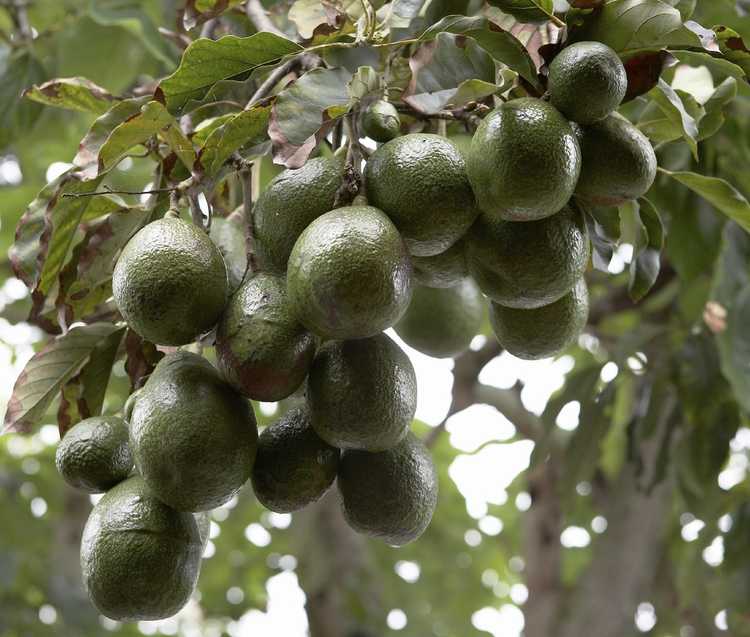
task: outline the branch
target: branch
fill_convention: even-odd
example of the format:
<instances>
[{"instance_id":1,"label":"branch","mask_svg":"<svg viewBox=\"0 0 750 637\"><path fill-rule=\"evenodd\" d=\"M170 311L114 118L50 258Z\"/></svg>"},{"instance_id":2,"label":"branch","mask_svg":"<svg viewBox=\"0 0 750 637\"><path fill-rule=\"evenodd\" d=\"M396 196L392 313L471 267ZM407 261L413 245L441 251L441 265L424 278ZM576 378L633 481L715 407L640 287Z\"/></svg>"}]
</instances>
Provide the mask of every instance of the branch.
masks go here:
<instances>
[{"instance_id":1,"label":"branch","mask_svg":"<svg viewBox=\"0 0 750 637\"><path fill-rule=\"evenodd\" d=\"M247 17L259 32L264 31L270 32L281 36L286 37L284 33L270 20L260 0L247 0L245 9Z\"/></svg>"},{"instance_id":2,"label":"branch","mask_svg":"<svg viewBox=\"0 0 750 637\"><path fill-rule=\"evenodd\" d=\"M476 383L474 390L476 402L487 404L494 407L508 419L516 428L519 433L526 438L535 442L541 441L545 436L544 426L539 417L525 408L521 400L518 386L511 389L502 389L484 384Z\"/></svg>"},{"instance_id":3,"label":"branch","mask_svg":"<svg viewBox=\"0 0 750 637\"><path fill-rule=\"evenodd\" d=\"M249 110L259 102L270 94L274 88L285 76L294 71L299 70L309 70L318 66L321 64L321 59L315 55L304 53L291 58L273 70L253 94L244 109Z\"/></svg>"},{"instance_id":4,"label":"branch","mask_svg":"<svg viewBox=\"0 0 750 637\"><path fill-rule=\"evenodd\" d=\"M62 196L66 198L79 198L97 196L101 196L113 194L134 195L142 195L146 194L150 195L155 194L168 193L177 192L181 190L180 186L135 191L127 190L119 190L111 189L105 186L104 190L85 193L64 193Z\"/></svg>"},{"instance_id":5,"label":"branch","mask_svg":"<svg viewBox=\"0 0 750 637\"><path fill-rule=\"evenodd\" d=\"M243 213L246 233L247 255L247 266L245 276L252 274L258 270L253 219L252 186L252 165L243 168L240 172L240 177L242 185L243 197Z\"/></svg>"},{"instance_id":6,"label":"branch","mask_svg":"<svg viewBox=\"0 0 750 637\"><path fill-rule=\"evenodd\" d=\"M362 188L362 176L361 171L362 155L359 143L359 135L356 123L357 113L350 113L344 120L344 125L348 141L348 145L342 182L336 194L334 202L334 209L349 204L355 198Z\"/></svg>"}]
</instances>

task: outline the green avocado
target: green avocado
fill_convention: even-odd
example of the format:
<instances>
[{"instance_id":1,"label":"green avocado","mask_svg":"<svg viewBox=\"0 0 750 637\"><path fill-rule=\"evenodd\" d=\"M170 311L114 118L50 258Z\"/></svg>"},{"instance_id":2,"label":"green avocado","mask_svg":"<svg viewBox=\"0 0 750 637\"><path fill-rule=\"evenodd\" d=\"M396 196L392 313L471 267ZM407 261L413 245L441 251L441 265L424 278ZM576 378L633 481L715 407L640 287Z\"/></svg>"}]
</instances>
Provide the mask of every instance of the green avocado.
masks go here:
<instances>
[{"instance_id":1,"label":"green avocado","mask_svg":"<svg viewBox=\"0 0 750 637\"><path fill-rule=\"evenodd\" d=\"M618 205L628 200L635 199L646 194L655 180L657 168L657 158L649 140L639 129L617 113L599 122L583 128L581 133L582 169L576 189L577 196L596 205Z\"/></svg>"},{"instance_id":2,"label":"green avocado","mask_svg":"<svg viewBox=\"0 0 750 637\"><path fill-rule=\"evenodd\" d=\"M377 100L370 105L364 112L362 116L362 129L365 135L378 142L387 142L400 134L400 118L397 110L391 103L383 100Z\"/></svg>"},{"instance_id":3,"label":"green avocado","mask_svg":"<svg viewBox=\"0 0 750 637\"><path fill-rule=\"evenodd\" d=\"M128 442L129 434L126 421L114 416L99 416L82 420L67 431L57 447L55 459L58 471L69 485L89 493L101 493L106 491L127 478L133 466L133 460Z\"/></svg>"},{"instance_id":4,"label":"green avocado","mask_svg":"<svg viewBox=\"0 0 750 637\"><path fill-rule=\"evenodd\" d=\"M580 124L591 124L606 117L618 108L626 94L628 82L626 69L615 51L606 45L598 42L577 42L566 47L556 56L550 65L548 87L551 103L568 118Z\"/></svg>"},{"instance_id":5,"label":"green avocado","mask_svg":"<svg viewBox=\"0 0 750 637\"><path fill-rule=\"evenodd\" d=\"M469 271L483 292L493 301L508 307L528 309L550 304L569 292L584 272L589 259L589 242L587 229L582 213L569 204L559 212L542 220L525 222L510 222L481 215L467 237L466 257Z\"/></svg>"},{"instance_id":6,"label":"green avocado","mask_svg":"<svg viewBox=\"0 0 750 637\"><path fill-rule=\"evenodd\" d=\"M410 134L396 138L380 147L368 159L364 175L368 201L387 214L401 233L411 254L422 257L435 255L445 251L463 235L477 216L478 210L467 175L464 157L454 143L441 136L430 134Z\"/></svg>"},{"instance_id":7,"label":"green avocado","mask_svg":"<svg viewBox=\"0 0 750 637\"><path fill-rule=\"evenodd\" d=\"M234 496L250 477L257 447L257 431L255 417L250 403L236 392L203 357L184 351L178 351L164 357L158 364L135 401L130 424L130 439L136 467L156 497L179 511L204 511L220 506Z\"/></svg>"},{"instance_id":8,"label":"green avocado","mask_svg":"<svg viewBox=\"0 0 750 637\"><path fill-rule=\"evenodd\" d=\"M227 380L240 392L250 399L272 402L286 398L299 388L306 376L316 350L317 338L298 322L288 305L285 280L275 275L260 273L247 280L230 300L218 326L216 344L219 369Z\"/></svg>"},{"instance_id":9,"label":"green avocado","mask_svg":"<svg viewBox=\"0 0 750 637\"><path fill-rule=\"evenodd\" d=\"M130 327L145 339L159 345L184 345L211 329L219 319L227 299L227 272L221 253L203 230L179 218L166 217L148 224L132 237L123 250L115 266L113 276L113 295L118 308Z\"/></svg>"},{"instance_id":10,"label":"green avocado","mask_svg":"<svg viewBox=\"0 0 750 637\"><path fill-rule=\"evenodd\" d=\"M405 315L394 328L397 334L410 346L427 355L439 358L453 357L468 349L473 338L480 331L485 304L481 295L474 282L465 278L459 285L449 288L434 288L419 286L415 288L411 303Z\"/></svg>"},{"instance_id":11,"label":"green avocado","mask_svg":"<svg viewBox=\"0 0 750 637\"><path fill-rule=\"evenodd\" d=\"M311 427L309 414L305 408L294 408L263 431L259 438L258 451L252 475L253 488L257 498L266 508L279 513L293 512L301 509L322 497L335 480L340 455L339 450L324 442Z\"/></svg>"},{"instance_id":12,"label":"green avocado","mask_svg":"<svg viewBox=\"0 0 750 637\"><path fill-rule=\"evenodd\" d=\"M555 302L535 309L518 309L505 307L491 302L490 311L490 322L500 344L511 354L521 359L532 360L550 357L556 355L575 342L585 326L588 316L588 294L585 281L582 277L570 292Z\"/></svg>"},{"instance_id":13,"label":"green avocado","mask_svg":"<svg viewBox=\"0 0 750 637\"><path fill-rule=\"evenodd\" d=\"M324 338L346 339L372 336L393 325L403 314L410 300L412 268L404 243L395 227L383 212L370 206L349 206L328 212L317 219L306 228L295 244L289 259L287 281L289 303L295 315L311 331Z\"/></svg>"},{"instance_id":14,"label":"green avocado","mask_svg":"<svg viewBox=\"0 0 750 637\"><path fill-rule=\"evenodd\" d=\"M331 445L342 449L353 448L378 451L390 448L402 440L408 430L416 410L417 390L416 376L409 358L394 341L383 333L370 338L345 341L332 341L323 345L316 356L308 378L307 399L313 428L320 437Z\"/></svg>"},{"instance_id":15,"label":"green avocado","mask_svg":"<svg viewBox=\"0 0 750 637\"><path fill-rule=\"evenodd\" d=\"M212 220L209 236L222 254L227 269L228 279L228 291L229 295L233 294L239 287L244 277L247 267L247 249L245 233L241 215L233 214L225 218L217 217Z\"/></svg>"},{"instance_id":16,"label":"green avocado","mask_svg":"<svg viewBox=\"0 0 750 637\"><path fill-rule=\"evenodd\" d=\"M469 275L466 262L465 251L465 239L462 238L444 252L430 257L412 257L414 283L429 287L444 288L456 286Z\"/></svg>"},{"instance_id":17,"label":"green avocado","mask_svg":"<svg viewBox=\"0 0 750 637\"><path fill-rule=\"evenodd\" d=\"M467 161L468 174L481 210L491 217L512 221L531 221L545 218L561 210L572 196L581 170L581 154L577 139L568 121L551 104L535 98L521 98L504 103L486 116L475 132Z\"/></svg>"},{"instance_id":18,"label":"green avocado","mask_svg":"<svg viewBox=\"0 0 750 637\"><path fill-rule=\"evenodd\" d=\"M320 158L309 159L301 168L285 170L271 180L268 186L260 195L253 208L254 235L259 259L262 269L282 274L286 271L288 259L295 242L304 229L318 217L334 208L334 202L343 177L343 162L338 158Z\"/></svg>"},{"instance_id":19,"label":"green avocado","mask_svg":"<svg viewBox=\"0 0 750 637\"><path fill-rule=\"evenodd\" d=\"M80 553L83 582L92 602L102 614L113 620L127 622L162 619L174 615L186 604L194 590L199 572L203 547L198 527L193 515L176 511L153 496L141 477L135 476L121 483L105 494L92 510L83 532Z\"/></svg>"},{"instance_id":20,"label":"green avocado","mask_svg":"<svg viewBox=\"0 0 750 637\"><path fill-rule=\"evenodd\" d=\"M417 539L428 527L437 504L438 492L438 481L436 471L428 450L418 438L410 433L399 444L390 450L374 453L358 450L345 450L342 454L337 481L346 520L355 531L380 539L393 546L402 546Z\"/></svg>"}]
</instances>

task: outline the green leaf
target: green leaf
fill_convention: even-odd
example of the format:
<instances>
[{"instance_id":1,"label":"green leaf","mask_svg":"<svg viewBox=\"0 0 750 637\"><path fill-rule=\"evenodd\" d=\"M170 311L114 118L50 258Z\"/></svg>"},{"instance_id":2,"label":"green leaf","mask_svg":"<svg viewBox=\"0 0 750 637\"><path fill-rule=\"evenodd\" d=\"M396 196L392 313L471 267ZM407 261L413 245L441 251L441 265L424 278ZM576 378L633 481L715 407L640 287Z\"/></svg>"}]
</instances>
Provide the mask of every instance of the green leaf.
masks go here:
<instances>
[{"instance_id":1,"label":"green leaf","mask_svg":"<svg viewBox=\"0 0 750 637\"><path fill-rule=\"evenodd\" d=\"M750 75L750 51L745 44L741 35L733 29L720 25L712 27L717 37L720 50L726 59L731 62L742 68L746 75Z\"/></svg>"},{"instance_id":2,"label":"green leaf","mask_svg":"<svg viewBox=\"0 0 750 637\"><path fill-rule=\"evenodd\" d=\"M174 113L180 111L188 101L201 99L219 81L229 79L247 73L260 66L277 62L285 56L301 51L302 47L286 38L267 32L262 32L247 37L225 36L217 40L199 39L190 44L183 54L179 67L173 74L161 81L156 93L156 99L162 98L168 110Z\"/></svg>"},{"instance_id":3,"label":"green leaf","mask_svg":"<svg viewBox=\"0 0 750 637\"><path fill-rule=\"evenodd\" d=\"M24 136L34 125L42 110L41 105L21 100L20 97L25 89L46 79L46 72L41 63L31 51L26 49L20 49L13 50L0 43L0 151L12 142Z\"/></svg>"},{"instance_id":4,"label":"green leaf","mask_svg":"<svg viewBox=\"0 0 750 637\"><path fill-rule=\"evenodd\" d=\"M5 416L3 433L12 432L28 433L40 422L49 406L60 390L63 384L80 372L96 348L107 342L114 333L124 331L123 327L109 323L94 323L73 328L65 334L52 339L46 347L32 357L15 383Z\"/></svg>"},{"instance_id":5,"label":"green leaf","mask_svg":"<svg viewBox=\"0 0 750 637\"><path fill-rule=\"evenodd\" d=\"M391 4L391 12L389 18L389 25L391 29L408 29L413 21L418 15L424 3L424 0L394 0Z\"/></svg>"},{"instance_id":6,"label":"green leaf","mask_svg":"<svg viewBox=\"0 0 750 637\"><path fill-rule=\"evenodd\" d=\"M643 49L657 49L670 46L701 46L701 41L697 35L685 27L679 11L661 0L613 0L608 2L599 10L585 17L582 25L572 31L571 39L575 41L592 40L606 44L621 54Z\"/></svg>"},{"instance_id":7,"label":"green leaf","mask_svg":"<svg viewBox=\"0 0 750 637\"><path fill-rule=\"evenodd\" d=\"M183 25L186 30L190 30L203 23L219 16L228 10L243 3L242 0L187 0L183 20Z\"/></svg>"},{"instance_id":8,"label":"green leaf","mask_svg":"<svg viewBox=\"0 0 750 637\"><path fill-rule=\"evenodd\" d=\"M733 77L740 80L745 78L746 74L742 67L726 59L712 55L706 52L686 50L677 50L669 52L680 62L695 67L706 66L714 76L725 77Z\"/></svg>"},{"instance_id":9,"label":"green leaf","mask_svg":"<svg viewBox=\"0 0 750 637\"><path fill-rule=\"evenodd\" d=\"M727 223L723 231L719 259L715 268L711 294L711 298L725 308L731 307L742 289L750 285L750 236L741 227L734 223Z\"/></svg>"},{"instance_id":10,"label":"green leaf","mask_svg":"<svg viewBox=\"0 0 750 637\"><path fill-rule=\"evenodd\" d=\"M315 137L325 123L348 112L351 102L347 88L352 75L344 69L326 69L318 68L305 74L279 94L273 108L268 132L274 144L275 154L274 160L288 167L298 167L302 165L316 145Z\"/></svg>"},{"instance_id":11,"label":"green leaf","mask_svg":"<svg viewBox=\"0 0 750 637\"><path fill-rule=\"evenodd\" d=\"M670 122L679 128L682 136L687 143L694 158L698 161L698 155L697 140L699 132L696 120L689 114L682 101L673 88L662 79L660 79L656 87L647 94L659 107Z\"/></svg>"},{"instance_id":12,"label":"green leaf","mask_svg":"<svg viewBox=\"0 0 750 637\"><path fill-rule=\"evenodd\" d=\"M524 46L515 36L501 28L486 18L478 16L474 17L458 16L446 16L428 29L420 36L420 40L426 41L434 39L442 32L462 34L472 38L496 61L501 63L517 73L537 89L541 90L536 67L528 51Z\"/></svg>"},{"instance_id":13,"label":"green leaf","mask_svg":"<svg viewBox=\"0 0 750 637\"><path fill-rule=\"evenodd\" d=\"M109 109L115 99L109 92L85 78L76 77L72 78L62 78L51 80L40 85L35 85L25 90L23 95L28 99L49 106L53 106L83 112L100 114Z\"/></svg>"},{"instance_id":14,"label":"green leaf","mask_svg":"<svg viewBox=\"0 0 750 637\"><path fill-rule=\"evenodd\" d=\"M527 23L542 23L551 19L554 14L554 4L553 0L490 0L490 4L500 9L505 13L511 15L520 22Z\"/></svg>"},{"instance_id":15,"label":"green leaf","mask_svg":"<svg viewBox=\"0 0 750 637\"><path fill-rule=\"evenodd\" d=\"M720 130L725 121L725 108L736 98L738 91L738 87L737 80L733 77L728 77L716 88L713 94L704 105L704 109L706 114L700 122L699 127L699 140L706 139L712 136Z\"/></svg>"},{"instance_id":16,"label":"green leaf","mask_svg":"<svg viewBox=\"0 0 750 637\"><path fill-rule=\"evenodd\" d=\"M721 360L722 372L732 386L736 398L745 411L750 411L750 366L748 362L750 358L750 285L746 285L740 292L728 310L726 329L717 334L717 338Z\"/></svg>"},{"instance_id":17,"label":"green leaf","mask_svg":"<svg viewBox=\"0 0 750 637\"><path fill-rule=\"evenodd\" d=\"M384 88L382 77L375 69L370 66L360 66L356 71L348 84L348 91L350 98L354 101L361 101L371 97L376 98L381 96Z\"/></svg>"},{"instance_id":18,"label":"green leaf","mask_svg":"<svg viewBox=\"0 0 750 637\"><path fill-rule=\"evenodd\" d=\"M247 144L256 144L262 142L267 137L267 127L271 111L271 106L258 106L251 109L237 114L228 118L213 129L207 137L198 154L197 165L203 168L210 177L216 175L228 158L235 152Z\"/></svg>"},{"instance_id":19,"label":"green leaf","mask_svg":"<svg viewBox=\"0 0 750 637\"><path fill-rule=\"evenodd\" d=\"M636 302L642 299L649 291L657 279L660 269L660 258L664 243L664 228L659 213L650 201L644 197L637 202L641 205L634 208L633 212L639 229L634 246L634 252L630 267L629 295Z\"/></svg>"},{"instance_id":20,"label":"green leaf","mask_svg":"<svg viewBox=\"0 0 750 637\"><path fill-rule=\"evenodd\" d=\"M714 177L710 177L687 171L671 171L660 168L660 171L686 186L694 192L705 199L720 211L741 225L746 231L750 232L750 204L742 194L730 184L722 179Z\"/></svg>"}]
</instances>

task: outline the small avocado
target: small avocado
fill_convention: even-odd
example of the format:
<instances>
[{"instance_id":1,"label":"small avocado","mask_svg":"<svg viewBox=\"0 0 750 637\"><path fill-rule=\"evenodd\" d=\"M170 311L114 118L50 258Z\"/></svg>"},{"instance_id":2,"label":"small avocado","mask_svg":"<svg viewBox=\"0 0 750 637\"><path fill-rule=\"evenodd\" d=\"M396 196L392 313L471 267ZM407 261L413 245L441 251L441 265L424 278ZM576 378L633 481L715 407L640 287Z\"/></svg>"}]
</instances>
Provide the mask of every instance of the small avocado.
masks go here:
<instances>
[{"instance_id":1,"label":"small avocado","mask_svg":"<svg viewBox=\"0 0 750 637\"><path fill-rule=\"evenodd\" d=\"M365 135L378 142L387 142L400 134L400 118L397 110L391 103L384 100L377 100L367 107L362 116L362 129Z\"/></svg>"}]
</instances>

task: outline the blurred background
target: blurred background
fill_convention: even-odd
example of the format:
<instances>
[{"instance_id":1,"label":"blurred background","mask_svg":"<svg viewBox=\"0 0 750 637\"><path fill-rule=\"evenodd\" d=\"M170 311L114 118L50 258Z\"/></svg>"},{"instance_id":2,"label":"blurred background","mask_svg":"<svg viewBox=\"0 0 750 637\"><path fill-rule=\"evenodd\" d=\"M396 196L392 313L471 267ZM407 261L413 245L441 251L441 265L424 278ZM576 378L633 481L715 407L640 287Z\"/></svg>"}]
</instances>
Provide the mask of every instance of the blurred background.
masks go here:
<instances>
[{"instance_id":1,"label":"blurred background","mask_svg":"<svg viewBox=\"0 0 750 637\"><path fill-rule=\"evenodd\" d=\"M627 296L634 245L625 238L609 260L609 274L593 271L587 275L592 294L591 323L577 345L557 359L526 363L500 351L486 323L468 352L455 361L432 359L406 347L419 377L419 404L413 429L430 444L440 476L440 499L432 524L420 541L397 550L351 533L339 512L335 489L321 502L294 516L269 513L256 502L249 488L212 514L211 532L196 595L182 612L167 621L122 625L97 615L82 591L78 558L80 532L95 499L67 488L55 470L54 453L59 437L53 409L35 434L0 436L0 637L124 635L248 636L417 637L580 637L750 635L750 483L745 479L750 457L750 302L739 302L750 285L750 236L688 191L661 177L650 195L669 229L660 275L651 294L637 306ZM116 95L173 70L179 51L158 27L172 29L182 3L152 0L36 1L27 6L34 46L20 48L7 38L0 42L0 411L4 412L16 378L46 335L25 321L32 304L26 287L12 274L7 255L19 217L43 185L67 169L92 116L42 107L18 97L22 89L54 77L85 76ZM701 143L699 165L684 146L665 140L658 144L660 165L724 177L750 197L750 93L743 81L718 135ZM750 43L750 21L743 1L699 0L695 17L702 25L729 24ZM703 103L718 84L717 75L699 64L674 66L665 77L683 93ZM150 181L147 164L126 158L113 173L111 185L138 190ZM114 367L103 412L120 411L130 386L122 361ZM269 424L294 403L255 405L260 424ZM0 34L17 29L12 1L0 1ZM228 24L242 34L253 30L239 13ZM291 3L267 3L281 24ZM634 102L625 113L637 122L645 106ZM447 3L443 14L464 12L460 2ZM275 169L264 167L266 182Z\"/></svg>"}]
</instances>

